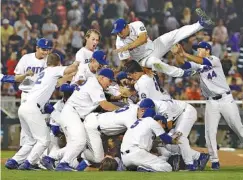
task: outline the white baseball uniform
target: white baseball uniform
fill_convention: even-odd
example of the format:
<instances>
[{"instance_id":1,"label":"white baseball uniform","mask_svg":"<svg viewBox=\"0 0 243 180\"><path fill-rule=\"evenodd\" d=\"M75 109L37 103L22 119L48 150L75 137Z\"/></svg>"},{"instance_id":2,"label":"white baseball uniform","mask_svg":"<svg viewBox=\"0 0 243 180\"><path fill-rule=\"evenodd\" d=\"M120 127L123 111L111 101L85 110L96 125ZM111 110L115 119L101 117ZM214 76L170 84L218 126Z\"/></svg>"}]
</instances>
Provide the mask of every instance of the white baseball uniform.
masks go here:
<instances>
[{"instance_id":1,"label":"white baseball uniform","mask_svg":"<svg viewBox=\"0 0 243 180\"><path fill-rule=\"evenodd\" d=\"M21 104L18 113L22 129L26 135L25 141L21 149L17 152L13 158L19 163L23 162L27 156L27 160L32 164L36 164L40 157L48 146L50 142L50 131L46 124L45 119L45 115L42 113L45 105L49 100L54 90L57 83L58 78L62 77L64 73L66 67L58 66L56 67L48 67L43 71L39 74L34 86L30 91L27 98L25 102Z\"/></svg>"},{"instance_id":2,"label":"white baseball uniform","mask_svg":"<svg viewBox=\"0 0 243 180\"><path fill-rule=\"evenodd\" d=\"M34 74L35 75L31 77L31 76L26 77L23 82L19 85L19 88L22 92L21 97L21 102L25 101L26 98L28 93L34 85L38 75L41 71L43 71L46 66L47 58L47 57L43 59L37 59L35 55L35 53L31 53L24 55L19 61L14 71L15 74L18 75L24 75L28 70L32 70Z\"/></svg>"},{"instance_id":3,"label":"white baseball uniform","mask_svg":"<svg viewBox=\"0 0 243 180\"><path fill-rule=\"evenodd\" d=\"M84 159L92 162L99 163L103 160L104 156L104 153L102 140L100 136L101 134L102 133L108 136L117 135L122 133L126 131L126 129L130 127L137 119L137 112L138 106L136 105L129 105L131 106L126 106L112 112L108 112L100 114L96 113L92 113L88 115L85 119L84 123L87 134L87 141L88 149L85 150L83 156Z\"/></svg>"},{"instance_id":4,"label":"white baseball uniform","mask_svg":"<svg viewBox=\"0 0 243 180\"><path fill-rule=\"evenodd\" d=\"M70 164L83 150L86 144L86 135L84 126L82 122L82 119L98 107L100 102L106 100L103 90L96 77L91 77L76 89L68 100L65 104L63 109L61 113L60 125L63 130L66 137L67 143L65 152L60 162L65 162Z\"/></svg>"},{"instance_id":5,"label":"white baseball uniform","mask_svg":"<svg viewBox=\"0 0 243 180\"><path fill-rule=\"evenodd\" d=\"M143 118L136 121L126 132L123 138L123 141L121 145L121 154L122 160L124 164L126 167L133 166L141 166L152 169L155 171L169 172L172 171L172 167L165 161L164 161L159 157L150 153L150 151L152 147L153 140L157 137L165 133L164 129L160 126L158 122L153 119L149 117L145 118Z\"/></svg>"},{"instance_id":6,"label":"white baseball uniform","mask_svg":"<svg viewBox=\"0 0 243 180\"><path fill-rule=\"evenodd\" d=\"M187 66L194 69L198 70L200 77L200 85L202 93L207 100L206 102L205 117L205 133L206 141L210 157L211 162L218 162L219 160L217 152L217 145L216 138L217 130L220 119L222 115L231 129L238 135L239 139L243 142L243 127L241 119L237 105L234 101L232 94L230 93L230 89L227 83L219 58L215 56L210 56L203 59L203 65L198 64L191 62L186 62Z\"/></svg>"},{"instance_id":7,"label":"white baseball uniform","mask_svg":"<svg viewBox=\"0 0 243 180\"><path fill-rule=\"evenodd\" d=\"M26 99L28 95L28 93L34 85L39 73L44 70L45 66L46 68L47 57L43 59L37 59L35 53L31 53L24 55L19 61L14 71L15 74L18 75L24 75L28 70L32 70L34 74L31 78L31 76L26 77L23 81L19 86L19 89L22 91L21 96L21 103L23 103ZM25 139L25 135L23 131L21 131L20 138L20 145L21 147L24 143Z\"/></svg>"},{"instance_id":8,"label":"white baseball uniform","mask_svg":"<svg viewBox=\"0 0 243 180\"><path fill-rule=\"evenodd\" d=\"M146 74L143 74L135 84L134 87L137 92L138 92L139 98L141 100L147 98L149 98L157 100L168 100L172 98L170 96L166 91L162 92L157 81L155 77L151 77Z\"/></svg>"},{"instance_id":9,"label":"white baseball uniform","mask_svg":"<svg viewBox=\"0 0 243 180\"><path fill-rule=\"evenodd\" d=\"M203 29L199 22L191 25L187 25L162 35L153 41L148 38L146 43L135 48L131 50L120 53L118 53L120 60L124 60L130 58L130 57L135 60L139 62L141 65L166 74L170 76L176 77L180 77L185 73L182 69L166 64L161 61L162 57L171 49L173 45L177 44L180 41L186 38L200 30ZM117 36L116 43L116 48L118 49L129 44L133 42L138 38L139 34L147 31L144 25L141 21L136 21L128 24L130 32L129 31L129 36L123 39Z\"/></svg>"},{"instance_id":10,"label":"white baseball uniform","mask_svg":"<svg viewBox=\"0 0 243 180\"><path fill-rule=\"evenodd\" d=\"M84 64L89 63L91 58L92 58L93 51L91 51L85 47L82 47L76 54L76 61L78 61L81 63L79 64Z\"/></svg>"},{"instance_id":11,"label":"white baseball uniform","mask_svg":"<svg viewBox=\"0 0 243 180\"><path fill-rule=\"evenodd\" d=\"M154 100L154 102L156 106L156 113L162 115L166 118L167 118L167 121L173 121L175 126L175 128L168 134L172 134L171 135L175 132L180 132L183 134L182 135L179 139L180 144L179 145L182 157L183 157L185 164L193 164L193 157L195 157L195 155L198 159L200 155L200 153L196 151L192 151L197 154L193 154L190 152L192 152L191 148L189 144L188 136L190 132L192 127L196 121L197 119L197 112L195 108L189 104L183 101L176 100L172 100L162 101L163 100L158 101Z\"/></svg>"}]
</instances>

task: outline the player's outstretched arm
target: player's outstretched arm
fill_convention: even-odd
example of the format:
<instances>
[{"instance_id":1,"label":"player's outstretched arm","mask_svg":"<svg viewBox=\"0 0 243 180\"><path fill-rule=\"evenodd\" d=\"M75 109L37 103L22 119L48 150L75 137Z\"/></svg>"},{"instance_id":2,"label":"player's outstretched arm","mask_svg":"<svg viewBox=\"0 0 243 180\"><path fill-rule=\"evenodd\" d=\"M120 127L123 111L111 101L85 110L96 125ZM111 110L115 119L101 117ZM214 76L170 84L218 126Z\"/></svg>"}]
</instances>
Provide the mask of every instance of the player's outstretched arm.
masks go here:
<instances>
[{"instance_id":1,"label":"player's outstretched arm","mask_svg":"<svg viewBox=\"0 0 243 180\"><path fill-rule=\"evenodd\" d=\"M15 75L15 81L17 82L21 82L28 76L33 76L34 74L32 70L28 70L25 74L21 75L19 74L20 75Z\"/></svg>"},{"instance_id":2,"label":"player's outstretched arm","mask_svg":"<svg viewBox=\"0 0 243 180\"><path fill-rule=\"evenodd\" d=\"M64 74L65 75L75 72L75 75L78 69L79 63L81 62L75 61L74 60L73 64L70 65L65 69Z\"/></svg>"},{"instance_id":3,"label":"player's outstretched arm","mask_svg":"<svg viewBox=\"0 0 243 180\"><path fill-rule=\"evenodd\" d=\"M99 101L99 106L100 104L101 108L107 111L113 111L118 109L121 108L113 104L112 103L105 100L100 102Z\"/></svg>"},{"instance_id":4,"label":"player's outstretched arm","mask_svg":"<svg viewBox=\"0 0 243 180\"><path fill-rule=\"evenodd\" d=\"M137 47L146 43L147 41L147 32L144 32L140 33L137 39L131 43L127 45L115 50L115 52L119 53L129 50L133 49Z\"/></svg>"},{"instance_id":5,"label":"player's outstretched arm","mask_svg":"<svg viewBox=\"0 0 243 180\"><path fill-rule=\"evenodd\" d=\"M58 79L56 87L59 87L68 81L71 81L73 77L76 73L78 71L75 71L69 74L64 75L63 77Z\"/></svg>"}]
</instances>

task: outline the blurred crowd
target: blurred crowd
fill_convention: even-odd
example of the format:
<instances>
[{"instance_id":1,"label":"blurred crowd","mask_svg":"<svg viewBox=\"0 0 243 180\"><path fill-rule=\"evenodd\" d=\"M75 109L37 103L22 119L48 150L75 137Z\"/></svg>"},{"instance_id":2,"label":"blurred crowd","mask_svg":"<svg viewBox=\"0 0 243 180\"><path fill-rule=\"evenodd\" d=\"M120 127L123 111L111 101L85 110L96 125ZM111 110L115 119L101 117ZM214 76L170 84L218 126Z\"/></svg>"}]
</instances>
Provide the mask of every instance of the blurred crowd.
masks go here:
<instances>
[{"instance_id":1,"label":"blurred crowd","mask_svg":"<svg viewBox=\"0 0 243 180\"><path fill-rule=\"evenodd\" d=\"M192 45L204 40L209 41L212 45L212 54L219 57L222 61L223 69L235 99L243 99L243 83L242 79L243 75L243 16L241 0L2 0L1 13L1 69L3 74L12 75L19 60L24 54L34 52L37 38L44 37L52 40L54 45L53 51L57 53L61 56L63 65L70 65L75 59L75 55L78 50L83 47L84 35L87 30L91 28L99 30L102 34L102 38L98 48L106 51L109 63L114 69L119 66L118 54L114 53L116 37L111 35L111 31L114 20L120 17L124 18L129 22L140 20L146 25L149 37L153 40L165 33L185 25L191 24L197 21L196 8L200 7L206 11L213 19L216 23L215 28L201 31L181 42L187 52L192 52ZM172 78L160 73L159 75L161 83L175 99L190 100L198 100L202 99L197 76L190 78ZM15 96L19 97L20 93L15 85L8 84L4 84L2 88L2 96ZM162 60L170 64L176 65L173 55L169 53ZM60 98L60 94L57 92L52 95L54 99Z\"/></svg>"}]
</instances>

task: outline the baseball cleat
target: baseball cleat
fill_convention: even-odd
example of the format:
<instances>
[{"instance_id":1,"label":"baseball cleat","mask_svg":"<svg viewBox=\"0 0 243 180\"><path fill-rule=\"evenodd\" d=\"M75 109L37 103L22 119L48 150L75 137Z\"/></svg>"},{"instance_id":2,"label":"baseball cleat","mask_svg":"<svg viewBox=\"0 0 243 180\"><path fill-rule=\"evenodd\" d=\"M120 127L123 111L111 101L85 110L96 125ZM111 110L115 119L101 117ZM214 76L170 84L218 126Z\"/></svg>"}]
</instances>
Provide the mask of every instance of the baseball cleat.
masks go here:
<instances>
[{"instance_id":1,"label":"baseball cleat","mask_svg":"<svg viewBox=\"0 0 243 180\"><path fill-rule=\"evenodd\" d=\"M41 160L40 162L46 169L50 170L54 170L55 168L55 159L52 158L48 156L44 156Z\"/></svg>"},{"instance_id":2,"label":"baseball cleat","mask_svg":"<svg viewBox=\"0 0 243 180\"><path fill-rule=\"evenodd\" d=\"M164 68L162 64L158 63L154 63L153 66L153 70L161 72L162 70L162 73Z\"/></svg>"},{"instance_id":3,"label":"baseball cleat","mask_svg":"<svg viewBox=\"0 0 243 180\"><path fill-rule=\"evenodd\" d=\"M203 170L204 170L208 161L210 157L209 154L203 153L201 153L199 158L198 161L198 169L202 171Z\"/></svg>"},{"instance_id":4,"label":"baseball cleat","mask_svg":"<svg viewBox=\"0 0 243 180\"><path fill-rule=\"evenodd\" d=\"M88 166L88 164L84 161L86 160L82 160L79 164L76 169L78 171L84 171Z\"/></svg>"},{"instance_id":5,"label":"baseball cleat","mask_svg":"<svg viewBox=\"0 0 243 180\"><path fill-rule=\"evenodd\" d=\"M27 159L25 162L21 164L18 168L20 170L40 170L38 167L38 166L30 164L30 163Z\"/></svg>"},{"instance_id":6,"label":"baseball cleat","mask_svg":"<svg viewBox=\"0 0 243 180\"><path fill-rule=\"evenodd\" d=\"M156 171L150 168L149 168L142 166L138 166L137 169L138 172L156 172Z\"/></svg>"},{"instance_id":7,"label":"baseball cleat","mask_svg":"<svg viewBox=\"0 0 243 180\"><path fill-rule=\"evenodd\" d=\"M6 163L5 162L5 167L9 169L18 169L19 165L16 160L12 159L8 159Z\"/></svg>"},{"instance_id":8,"label":"baseball cleat","mask_svg":"<svg viewBox=\"0 0 243 180\"><path fill-rule=\"evenodd\" d=\"M195 164L187 164L185 168L185 170L190 171L196 171L197 170L195 166L193 165Z\"/></svg>"},{"instance_id":9,"label":"baseball cleat","mask_svg":"<svg viewBox=\"0 0 243 180\"><path fill-rule=\"evenodd\" d=\"M172 170L175 171L179 171L180 165L180 157L182 156L178 155L173 155L172 158Z\"/></svg>"},{"instance_id":10,"label":"baseball cleat","mask_svg":"<svg viewBox=\"0 0 243 180\"><path fill-rule=\"evenodd\" d=\"M59 163L56 168L55 170L58 171L78 171L74 169L75 168L70 167L68 163Z\"/></svg>"},{"instance_id":11,"label":"baseball cleat","mask_svg":"<svg viewBox=\"0 0 243 180\"><path fill-rule=\"evenodd\" d=\"M212 162L212 164L211 169L214 170L219 170L220 169L220 165L219 162Z\"/></svg>"},{"instance_id":12,"label":"baseball cleat","mask_svg":"<svg viewBox=\"0 0 243 180\"><path fill-rule=\"evenodd\" d=\"M205 27L205 28L214 26L215 24L212 20L201 8L198 8L195 10L198 16L200 17L199 22L201 25L201 26Z\"/></svg>"}]
</instances>

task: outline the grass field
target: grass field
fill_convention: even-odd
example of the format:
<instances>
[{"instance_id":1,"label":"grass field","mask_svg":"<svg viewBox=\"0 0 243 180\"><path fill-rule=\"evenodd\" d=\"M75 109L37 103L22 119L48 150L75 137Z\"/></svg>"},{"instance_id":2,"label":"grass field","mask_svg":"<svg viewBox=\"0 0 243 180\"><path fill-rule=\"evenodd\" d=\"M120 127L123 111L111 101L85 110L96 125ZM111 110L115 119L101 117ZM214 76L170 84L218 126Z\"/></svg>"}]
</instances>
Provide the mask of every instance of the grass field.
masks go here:
<instances>
[{"instance_id":1,"label":"grass field","mask_svg":"<svg viewBox=\"0 0 243 180\"><path fill-rule=\"evenodd\" d=\"M9 170L5 168L3 164L7 158L12 156L14 152L8 151L2 151L1 158L2 158L1 169L1 174L2 180L94 180L131 180L129 179L136 180L161 180L159 179L166 180L224 180L243 180L243 167L232 167L234 166L228 167L226 166L222 167L220 171L213 171L208 168L202 172L187 172L183 171L179 172L163 173L149 173L127 172L71 172L37 171L25 171Z\"/></svg>"}]
</instances>

